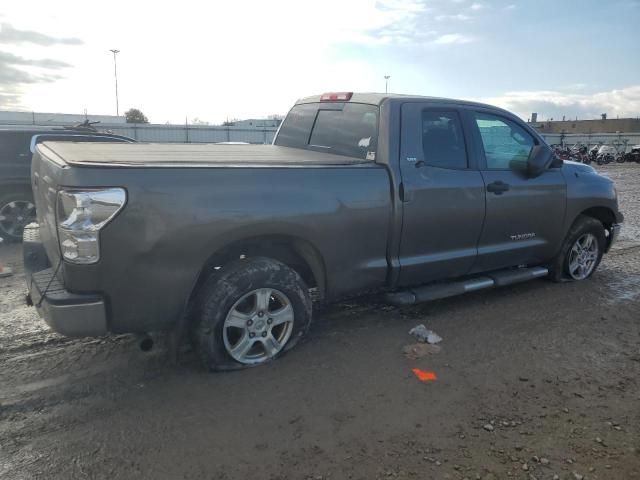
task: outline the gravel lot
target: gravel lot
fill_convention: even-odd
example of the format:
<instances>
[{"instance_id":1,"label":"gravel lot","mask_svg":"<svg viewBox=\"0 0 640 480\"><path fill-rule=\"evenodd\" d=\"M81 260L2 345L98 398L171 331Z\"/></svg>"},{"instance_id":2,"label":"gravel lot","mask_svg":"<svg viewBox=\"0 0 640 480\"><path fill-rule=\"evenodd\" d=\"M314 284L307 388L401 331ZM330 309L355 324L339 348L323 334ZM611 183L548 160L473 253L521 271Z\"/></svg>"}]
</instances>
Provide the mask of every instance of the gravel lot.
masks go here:
<instances>
[{"instance_id":1,"label":"gravel lot","mask_svg":"<svg viewBox=\"0 0 640 480\"><path fill-rule=\"evenodd\" d=\"M151 353L140 353L132 336L69 340L49 331L33 309L23 305L25 289L18 246L0 246L0 259L14 266L15 276L0 280L0 479L136 479L344 479L406 478L411 479L640 479L640 165L609 165L601 168L616 181L626 223L619 243L590 281L557 285L543 280L405 308L391 308L367 299L321 309L309 337L287 356L269 366L226 374L206 374L190 354L178 365L169 363L161 337ZM444 338L440 350L414 360L403 355L403 347L413 342L407 330L422 322ZM411 372L415 367L437 373L436 381L421 383Z\"/></svg>"}]
</instances>

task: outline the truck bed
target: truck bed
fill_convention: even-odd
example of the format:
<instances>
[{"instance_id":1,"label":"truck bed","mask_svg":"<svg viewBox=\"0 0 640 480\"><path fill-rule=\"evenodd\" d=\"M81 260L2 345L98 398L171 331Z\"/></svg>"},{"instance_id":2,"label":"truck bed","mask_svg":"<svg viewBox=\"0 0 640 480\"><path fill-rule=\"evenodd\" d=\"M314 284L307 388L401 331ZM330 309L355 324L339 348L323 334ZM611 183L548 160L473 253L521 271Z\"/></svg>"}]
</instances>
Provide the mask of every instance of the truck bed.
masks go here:
<instances>
[{"instance_id":1,"label":"truck bed","mask_svg":"<svg viewBox=\"0 0 640 480\"><path fill-rule=\"evenodd\" d=\"M284 147L241 145L132 145L139 148L116 148L124 145L51 143L39 145L33 156L32 181L37 208L40 238L53 269L60 265L60 251L56 225L57 192L61 189L88 189L121 187L126 189L126 205L100 233L100 262L83 265L63 263L57 274L68 291L77 294L103 293L109 304L108 330L112 332L146 332L166 329L179 318L185 302L205 265L217 254L248 240L278 245L284 240L317 257L319 287L327 300L343 297L353 292L384 284L387 276L387 242L392 214L389 174L385 166L369 161ZM160 296L159 291L172 292Z\"/></svg>"},{"instance_id":2,"label":"truck bed","mask_svg":"<svg viewBox=\"0 0 640 480\"><path fill-rule=\"evenodd\" d=\"M190 144L166 144L144 143L126 144L100 143L44 142L40 147L46 156L59 162L77 166L124 167L214 167L253 166L257 167L270 166L330 166L365 164L373 162L357 158L307 150L271 145Z\"/></svg>"}]
</instances>

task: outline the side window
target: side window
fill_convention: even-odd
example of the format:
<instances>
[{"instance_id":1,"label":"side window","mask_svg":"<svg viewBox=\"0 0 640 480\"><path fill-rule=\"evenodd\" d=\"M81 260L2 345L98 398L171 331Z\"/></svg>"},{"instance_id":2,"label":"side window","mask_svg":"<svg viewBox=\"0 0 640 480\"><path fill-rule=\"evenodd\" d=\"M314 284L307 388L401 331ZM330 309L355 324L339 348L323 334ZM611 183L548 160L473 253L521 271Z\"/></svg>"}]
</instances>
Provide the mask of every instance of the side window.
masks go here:
<instances>
[{"instance_id":1,"label":"side window","mask_svg":"<svg viewBox=\"0 0 640 480\"><path fill-rule=\"evenodd\" d=\"M3 133L0 139L0 157L9 161L14 160L27 159L30 161L31 157L30 146L30 142L32 134L28 132L14 132L8 131Z\"/></svg>"},{"instance_id":2,"label":"side window","mask_svg":"<svg viewBox=\"0 0 640 480\"><path fill-rule=\"evenodd\" d=\"M461 122L457 112L452 111L424 109L422 113L422 143L424 155L424 161L428 165L445 168L467 168L467 156L464 139L461 126Z\"/></svg>"},{"instance_id":3,"label":"side window","mask_svg":"<svg viewBox=\"0 0 640 480\"><path fill-rule=\"evenodd\" d=\"M482 113L475 113L475 120L479 130L483 145L488 169L510 169L513 162L526 162L532 148L536 143L533 137L521 127L514 122L494 115Z\"/></svg>"}]
</instances>

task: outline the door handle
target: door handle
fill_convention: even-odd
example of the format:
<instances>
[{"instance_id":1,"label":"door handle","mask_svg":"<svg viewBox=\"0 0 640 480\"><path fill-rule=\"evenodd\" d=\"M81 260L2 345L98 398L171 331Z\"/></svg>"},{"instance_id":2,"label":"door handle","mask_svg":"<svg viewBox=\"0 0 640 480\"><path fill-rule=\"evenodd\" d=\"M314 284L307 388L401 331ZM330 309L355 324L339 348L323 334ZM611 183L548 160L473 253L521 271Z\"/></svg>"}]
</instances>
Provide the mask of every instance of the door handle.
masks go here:
<instances>
[{"instance_id":1,"label":"door handle","mask_svg":"<svg viewBox=\"0 0 640 480\"><path fill-rule=\"evenodd\" d=\"M487 185L486 190L493 193L497 195L501 195L502 194L510 189L510 186L502 181L496 181Z\"/></svg>"}]
</instances>

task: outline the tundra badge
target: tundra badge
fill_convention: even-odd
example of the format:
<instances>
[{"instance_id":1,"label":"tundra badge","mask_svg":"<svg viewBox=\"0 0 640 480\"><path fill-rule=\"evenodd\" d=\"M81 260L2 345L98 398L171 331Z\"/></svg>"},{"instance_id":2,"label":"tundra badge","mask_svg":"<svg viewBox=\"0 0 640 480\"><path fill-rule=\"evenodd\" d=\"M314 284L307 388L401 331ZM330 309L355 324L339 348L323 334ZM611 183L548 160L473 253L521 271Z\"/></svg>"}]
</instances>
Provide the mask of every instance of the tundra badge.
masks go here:
<instances>
[{"instance_id":1,"label":"tundra badge","mask_svg":"<svg viewBox=\"0 0 640 480\"><path fill-rule=\"evenodd\" d=\"M536 233L531 233L515 234L510 236L511 239L515 241L519 240L523 240L530 239L536 237Z\"/></svg>"}]
</instances>

